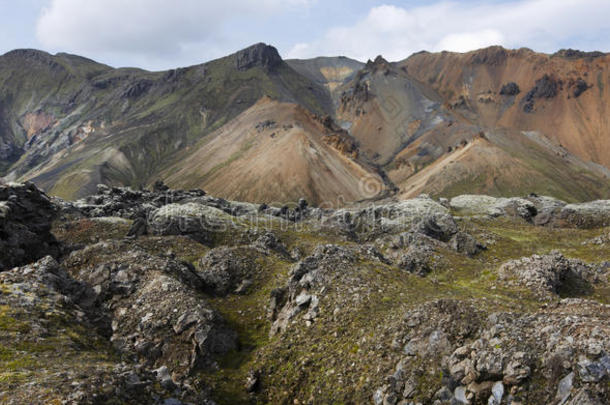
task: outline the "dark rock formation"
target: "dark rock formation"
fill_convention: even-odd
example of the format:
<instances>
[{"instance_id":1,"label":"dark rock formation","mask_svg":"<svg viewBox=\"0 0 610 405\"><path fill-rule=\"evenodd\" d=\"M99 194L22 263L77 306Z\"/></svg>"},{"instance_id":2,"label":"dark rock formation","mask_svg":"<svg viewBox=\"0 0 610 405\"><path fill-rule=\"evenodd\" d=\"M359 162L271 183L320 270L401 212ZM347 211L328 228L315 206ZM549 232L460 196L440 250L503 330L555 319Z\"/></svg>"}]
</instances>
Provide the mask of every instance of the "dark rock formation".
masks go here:
<instances>
[{"instance_id":1,"label":"dark rock formation","mask_svg":"<svg viewBox=\"0 0 610 405\"><path fill-rule=\"evenodd\" d=\"M429 215L423 218L414 224L412 228L412 231L421 233L434 239L444 242L446 242L450 240L452 236L458 232L458 227L452 216L448 214L437 214L433 215Z\"/></svg>"},{"instance_id":2,"label":"dark rock formation","mask_svg":"<svg viewBox=\"0 0 610 405\"><path fill-rule=\"evenodd\" d=\"M57 257L60 253L60 247L54 236L50 233L51 223L56 214L56 208L47 196L31 183L19 184L0 185L0 270L5 270L15 266L26 264L36 260L46 255Z\"/></svg>"},{"instance_id":3,"label":"dark rock formation","mask_svg":"<svg viewBox=\"0 0 610 405\"><path fill-rule=\"evenodd\" d=\"M152 211L165 205L205 196L206 193L202 190L170 190L163 182L157 181L153 186L153 191L143 190L134 190L128 187L111 187L101 184L97 188L97 193L77 202L64 204L64 209L75 209L81 212L86 216L91 217L114 216L130 219L135 219L141 217L149 217Z\"/></svg>"},{"instance_id":4,"label":"dark rock formation","mask_svg":"<svg viewBox=\"0 0 610 405\"><path fill-rule=\"evenodd\" d=\"M513 96L514 96L520 93L520 89L518 85L514 82L510 82L504 85L503 85L499 93L500 95Z\"/></svg>"},{"instance_id":5,"label":"dark rock formation","mask_svg":"<svg viewBox=\"0 0 610 405\"><path fill-rule=\"evenodd\" d=\"M508 54L507 50L500 46L492 46L478 51L473 55L472 59L472 63L477 64L484 64L492 66L502 65L506 60L508 58Z\"/></svg>"},{"instance_id":6,"label":"dark rock formation","mask_svg":"<svg viewBox=\"0 0 610 405\"><path fill-rule=\"evenodd\" d=\"M235 56L236 69L244 71L254 67L261 67L267 70L272 70L277 67L283 62L276 48L262 43L260 43L240 51Z\"/></svg>"},{"instance_id":7,"label":"dark rock formation","mask_svg":"<svg viewBox=\"0 0 610 405\"><path fill-rule=\"evenodd\" d=\"M469 234L465 232L457 232L451 239L449 243L452 249L460 253L466 254L468 256L473 256L481 251L486 249L486 247L478 242L474 237Z\"/></svg>"},{"instance_id":8,"label":"dark rock formation","mask_svg":"<svg viewBox=\"0 0 610 405\"><path fill-rule=\"evenodd\" d=\"M589 85L583 79L579 78L575 82L572 87L572 93L575 98L577 98L583 93L587 90L589 89Z\"/></svg>"},{"instance_id":9,"label":"dark rock formation","mask_svg":"<svg viewBox=\"0 0 610 405\"><path fill-rule=\"evenodd\" d=\"M535 86L527 93L522 102L523 104L523 111L528 113L533 111L535 99L539 99L544 98L548 99L556 97L560 88L561 82L555 78L547 74L546 74L541 78L536 81Z\"/></svg>"},{"instance_id":10,"label":"dark rock formation","mask_svg":"<svg viewBox=\"0 0 610 405\"><path fill-rule=\"evenodd\" d=\"M406 253L402 255L398 263L398 267L401 269L419 276L424 276L432 270L432 264L430 263L433 251L429 246L419 246L415 245L410 247Z\"/></svg>"},{"instance_id":11,"label":"dark rock formation","mask_svg":"<svg viewBox=\"0 0 610 405\"><path fill-rule=\"evenodd\" d=\"M137 98L143 95L152 87L153 83L151 80L144 79L136 82L130 85L124 92L121 97L124 98Z\"/></svg>"},{"instance_id":12,"label":"dark rock formation","mask_svg":"<svg viewBox=\"0 0 610 405\"><path fill-rule=\"evenodd\" d=\"M596 51L588 52L578 50L570 49L561 49L552 56L562 57L568 59L577 59L584 58L591 59L606 56L603 52Z\"/></svg>"},{"instance_id":13,"label":"dark rock formation","mask_svg":"<svg viewBox=\"0 0 610 405\"><path fill-rule=\"evenodd\" d=\"M351 264L355 262L357 257L351 250L335 245L319 245L312 254L293 266L287 286L272 291L269 309L269 318L273 323L269 334L273 335L285 331L291 321L298 315L303 313L302 318L308 323L314 322L319 313L319 297L313 292L320 287L330 285L331 280L342 275L346 276L350 273Z\"/></svg>"}]
</instances>

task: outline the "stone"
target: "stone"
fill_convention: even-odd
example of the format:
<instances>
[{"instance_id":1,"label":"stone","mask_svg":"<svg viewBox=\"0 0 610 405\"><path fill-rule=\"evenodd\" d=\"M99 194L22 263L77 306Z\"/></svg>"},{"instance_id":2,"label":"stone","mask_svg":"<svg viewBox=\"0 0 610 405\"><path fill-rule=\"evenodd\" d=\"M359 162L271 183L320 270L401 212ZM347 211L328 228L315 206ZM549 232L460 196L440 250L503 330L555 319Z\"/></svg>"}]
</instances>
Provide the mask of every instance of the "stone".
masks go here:
<instances>
[{"instance_id":1,"label":"stone","mask_svg":"<svg viewBox=\"0 0 610 405\"><path fill-rule=\"evenodd\" d=\"M492 387L492 394L489 398L488 403L488 405L499 405L501 404L504 393L504 387L502 383L503 382L497 381Z\"/></svg>"},{"instance_id":2,"label":"stone","mask_svg":"<svg viewBox=\"0 0 610 405\"><path fill-rule=\"evenodd\" d=\"M254 259L256 252L253 248L247 247L221 247L210 250L198 263L197 273L203 282L205 290L216 295L224 296L232 292L243 294L252 283L251 278L255 275L257 266Z\"/></svg>"},{"instance_id":3,"label":"stone","mask_svg":"<svg viewBox=\"0 0 610 405\"><path fill-rule=\"evenodd\" d=\"M237 218L225 213L219 209L202 204L192 203L187 203L183 204L171 204L165 205L154 212L151 220L148 225L153 234L158 235L186 235L191 237L196 240L203 242L209 242L211 235L218 233L226 232L237 229L241 226L241 221Z\"/></svg>"},{"instance_id":4,"label":"stone","mask_svg":"<svg viewBox=\"0 0 610 405\"><path fill-rule=\"evenodd\" d=\"M139 217L134 220L127 234L127 237L133 238L137 238L139 237L147 234L147 222L145 218Z\"/></svg>"},{"instance_id":5,"label":"stone","mask_svg":"<svg viewBox=\"0 0 610 405\"><path fill-rule=\"evenodd\" d=\"M156 180L153 185L153 187L152 191L158 193L166 192L170 189L169 188L167 185L166 186L162 180Z\"/></svg>"},{"instance_id":6,"label":"stone","mask_svg":"<svg viewBox=\"0 0 610 405\"><path fill-rule=\"evenodd\" d=\"M569 277L574 284L578 279L581 284L586 285L587 281L583 278L589 271L587 265L580 260L566 259L559 251L553 251L551 254L542 256L536 255L526 258L510 261L502 265L498 271L499 279L510 284L519 285L530 289L542 295L552 293L558 293L565 280Z\"/></svg>"},{"instance_id":7,"label":"stone","mask_svg":"<svg viewBox=\"0 0 610 405\"><path fill-rule=\"evenodd\" d=\"M380 388L376 390L373 395L373 401L375 405L381 405L383 404L384 396L384 391Z\"/></svg>"},{"instance_id":8,"label":"stone","mask_svg":"<svg viewBox=\"0 0 610 405\"><path fill-rule=\"evenodd\" d=\"M577 366L578 373L581 380L585 382L598 382L602 380L606 376L610 375L610 356L606 355L596 361L592 361L584 356L580 356Z\"/></svg>"},{"instance_id":9,"label":"stone","mask_svg":"<svg viewBox=\"0 0 610 405\"><path fill-rule=\"evenodd\" d=\"M306 306L310 303L312 298L311 295L307 294L304 292L297 296L295 302L298 307L301 307Z\"/></svg>"},{"instance_id":10,"label":"stone","mask_svg":"<svg viewBox=\"0 0 610 405\"><path fill-rule=\"evenodd\" d=\"M250 370L247 375L246 379L245 386L246 391L250 393L254 392L258 390L260 381L259 382L259 377L260 377L258 372L253 370Z\"/></svg>"},{"instance_id":11,"label":"stone","mask_svg":"<svg viewBox=\"0 0 610 405\"><path fill-rule=\"evenodd\" d=\"M522 198L499 198L483 195L462 195L451 198L450 202L450 207L456 210L461 214L474 215L485 215L493 217L506 216L523 218L528 221L532 221L532 218L536 216L537 212L536 206L532 202Z\"/></svg>"},{"instance_id":12,"label":"stone","mask_svg":"<svg viewBox=\"0 0 610 405\"><path fill-rule=\"evenodd\" d=\"M573 85L572 90L572 94L574 98L577 98L590 88L586 81L585 82L582 78L578 78Z\"/></svg>"},{"instance_id":13,"label":"stone","mask_svg":"<svg viewBox=\"0 0 610 405\"><path fill-rule=\"evenodd\" d=\"M552 222L555 226L560 226L584 228L600 228L610 226L610 200L599 200L584 203L566 204L555 217Z\"/></svg>"},{"instance_id":14,"label":"stone","mask_svg":"<svg viewBox=\"0 0 610 405\"><path fill-rule=\"evenodd\" d=\"M466 397L466 387L462 386L459 386L455 388L454 393L454 398L461 404L469 404L470 402Z\"/></svg>"},{"instance_id":15,"label":"stone","mask_svg":"<svg viewBox=\"0 0 610 405\"><path fill-rule=\"evenodd\" d=\"M443 386L443 387L436 392L434 396L437 399L441 401L450 401L453 397L453 395L449 388Z\"/></svg>"},{"instance_id":16,"label":"stone","mask_svg":"<svg viewBox=\"0 0 610 405\"><path fill-rule=\"evenodd\" d=\"M571 393L573 386L574 372L570 372L570 373L561 379L558 385L557 392L555 398L558 405L564 404L567 400Z\"/></svg>"},{"instance_id":17,"label":"stone","mask_svg":"<svg viewBox=\"0 0 610 405\"><path fill-rule=\"evenodd\" d=\"M168 369L166 366L161 366L161 367L153 371L157 374L156 375L158 380L163 387L170 391L176 390L177 386L172 379Z\"/></svg>"},{"instance_id":18,"label":"stone","mask_svg":"<svg viewBox=\"0 0 610 405\"><path fill-rule=\"evenodd\" d=\"M510 82L504 85L503 85L499 93L500 95L513 96L514 96L520 93L520 90L518 85L514 82Z\"/></svg>"},{"instance_id":19,"label":"stone","mask_svg":"<svg viewBox=\"0 0 610 405\"><path fill-rule=\"evenodd\" d=\"M526 354L523 352L516 352L509 361L503 371L504 375L503 382L508 385L516 385L520 383L524 380L529 377L531 370L530 366L528 364L529 361Z\"/></svg>"},{"instance_id":20,"label":"stone","mask_svg":"<svg viewBox=\"0 0 610 405\"><path fill-rule=\"evenodd\" d=\"M448 214L435 214L424 217L413 225L412 231L419 232L434 239L446 242L450 240L452 236L458 232L458 228L456 223L452 216Z\"/></svg>"},{"instance_id":21,"label":"stone","mask_svg":"<svg viewBox=\"0 0 610 405\"><path fill-rule=\"evenodd\" d=\"M40 190L32 183L10 183L6 185L0 185L0 271L33 262L48 255L58 258L63 249L51 232L51 224L57 215L58 208L45 193Z\"/></svg>"},{"instance_id":22,"label":"stone","mask_svg":"<svg viewBox=\"0 0 610 405\"><path fill-rule=\"evenodd\" d=\"M411 246L406 253L402 255L398 263L398 267L406 271L420 276L424 276L429 273L432 269L430 262L432 254L431 250L426 247Z\"/></svg>"},{"instance_id":23,"label":"stone","mask_svg":"<svg viewBox=\"0 0 610 405\"><path fill-rule=\"evenodd\" d=\"M474 237L467 233L463 232L457 232L451 239L449 242L450 247L454 250L460 253L466 254L468 256L473 256L481 251L486 249L486 247L478 242Z\"/></svg>"}]
</instances>

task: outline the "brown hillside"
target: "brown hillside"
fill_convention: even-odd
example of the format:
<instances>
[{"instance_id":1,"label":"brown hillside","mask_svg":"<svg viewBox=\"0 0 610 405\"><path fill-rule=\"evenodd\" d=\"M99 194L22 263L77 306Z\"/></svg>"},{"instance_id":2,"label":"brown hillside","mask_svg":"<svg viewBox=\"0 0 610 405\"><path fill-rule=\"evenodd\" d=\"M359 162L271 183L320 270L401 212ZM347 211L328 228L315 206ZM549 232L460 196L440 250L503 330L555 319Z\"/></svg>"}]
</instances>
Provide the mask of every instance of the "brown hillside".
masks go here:
<instances>
[{"instance_id":1,"label":"brown hillside","mask_svg":"<svg viewBox=\"0 0 610 405\"><path fill-rule=\"evenodd\" d=\"M345 202L375 197L383 191L383 181L369 168L357 160L358 152L350 137L343 131L329 128L321 119L296 104L276 102L266 97L211 135L211 140L201 143L190 150L174 165L164 172L163 176L170 185L177 187L201 187L215 195L233 199L271 203L293 201L303 197L316 204L337 205Z\"/></svg>"},{"instance_id":2,"label":"brown hillside","mask_svg":"<svg viewBox=\"0 0 610 405\"><path fill-rule=\"evenodd\" d=\"M400 68L423 83L428 84L441 95L446 106L470 121L488 127L503 127L526 131L536 130L559 143L571 152L585 160L591 160L610 168L610 88L610 56L598 53L582 53L575 51L562 51L552 55L536 53L527 49L507 50L497 46L463 54L445 52L439 53L418 53L399 63ZM512 87L502 88L511 82L517 85Z\"/></svg>"}]
</instances>

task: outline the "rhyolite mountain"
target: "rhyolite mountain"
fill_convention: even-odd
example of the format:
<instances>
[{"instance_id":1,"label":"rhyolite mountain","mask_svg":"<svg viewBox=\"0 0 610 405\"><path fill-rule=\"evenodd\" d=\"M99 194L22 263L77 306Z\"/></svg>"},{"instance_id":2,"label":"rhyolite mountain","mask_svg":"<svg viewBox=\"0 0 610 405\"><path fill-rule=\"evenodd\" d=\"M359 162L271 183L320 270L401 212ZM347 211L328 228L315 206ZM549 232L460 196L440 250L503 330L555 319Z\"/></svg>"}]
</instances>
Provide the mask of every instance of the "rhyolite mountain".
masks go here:
<instances>
[{"instance_id":1,"label":"rhyolite mountain","mask_svg":"<svg viewBox=\"0 0 610 405\"><path fill-rule=\"evenodd\" d=\"M0 175L10 181L30 180L54 195L70 199L90 194L98 183L137 188L163 178L172 187L202 188L217 196L257 202L284 203L303 197L314 203L338 204L393 195L406 199L422 193L450 197L467 192L503 196L534 193L550 195L570 201L610 197L610 55L566 50L551 55L493 47L463 54L421 52L394 64L379 57L365 64L343 57L324 57L306 60L283 60L274 47L259 43L229 56L198 65L161 72L129 68L116 69L78 56L19 49L0 56Z\"/></svg>"}]
</instances>

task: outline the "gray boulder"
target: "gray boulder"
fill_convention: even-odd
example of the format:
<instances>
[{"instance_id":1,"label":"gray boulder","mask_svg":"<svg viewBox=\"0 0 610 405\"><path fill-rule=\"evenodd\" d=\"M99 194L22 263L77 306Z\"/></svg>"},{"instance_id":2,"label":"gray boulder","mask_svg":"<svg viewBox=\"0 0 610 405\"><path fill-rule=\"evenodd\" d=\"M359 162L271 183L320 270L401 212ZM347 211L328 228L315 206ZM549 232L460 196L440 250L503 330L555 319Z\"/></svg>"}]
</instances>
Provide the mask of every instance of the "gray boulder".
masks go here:
<instances>
[{"instance_id":1,"label":"gray boulder","mask_svg":"<svg viewBox=\"0 0 610 405\"><path fill-rule=\"evenodd\" d=\"M563 207L557 216L553 221L553 225L560 226L569 226L581 228L598 228L610 226L610 200L597 200L597 201L575 204L569 204Z\"/></svg>"},{"instance_id":2,"label":"gray boulder","mask_svg":"<svg viewBox=\"0 0 610 405\"><path fill-rule=\"evenodd\" d=\"M568 281L580 285L572 285L572 287L586 287L588 280L594 274L585 263L579 260L565 258L561 253L555 251L548 255L533 255L533 256L510 261L501 266L499 270L499 280L514 285L525 287L530 289L536 293L543 295L559 293L560 288L566 286Z\"/></svg>"},{"instance_id":3,"label":"gray boulder","mask_svg":"<svg viewBox=\"0 0 610 405\"><path fill-rule=\"evenodd\" d=\"M532 202L522 198L499 198L483 195L461 195L455 197L450 200L450 207L456 210L459 214L466 215L484 215L494 217L504 216L515 217L519 217L529 221L538 213L536 207Z\"/></svg>"},{"instance_id":4,"label":"gray boulder","mask_svg":"<svg viewBox=\"0 0 610 405\"><path fill-rule=\"evenodd\" d=\"M202 242L210 242L214 234L231 231L241 227L243 221L237 217L232 216L219 209L205 205L190 202L183 204L169 204L160 208L153 213L148 225L150 232L156 235L186 235Z\"/></svg>"}]
</instances>

